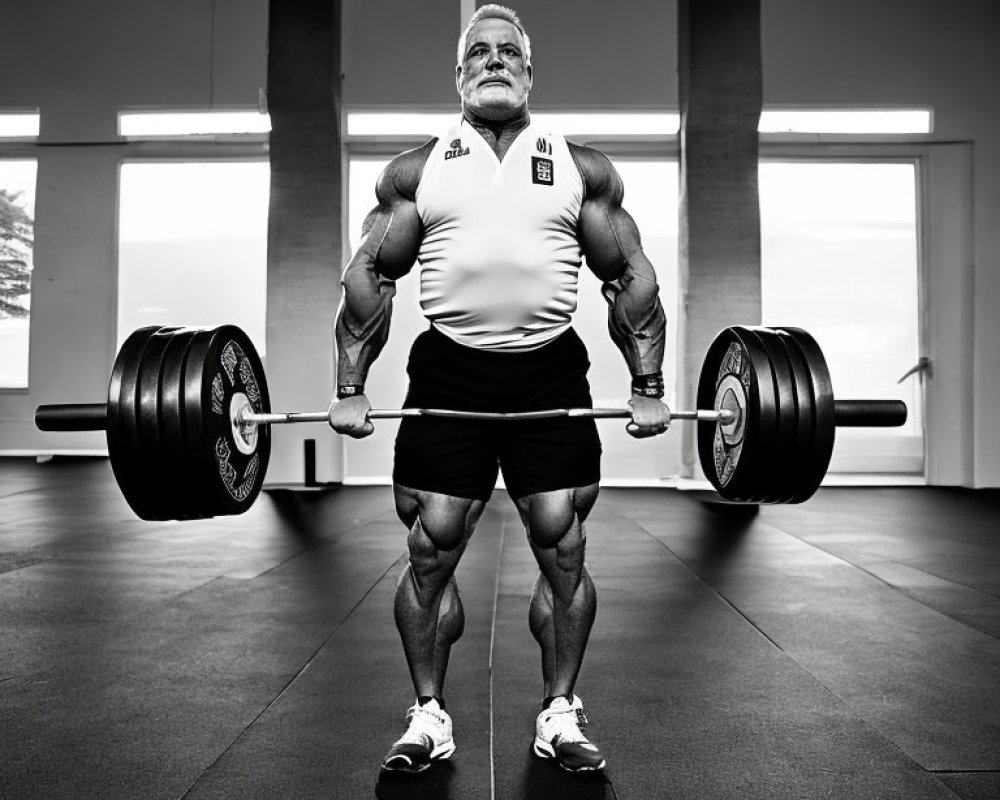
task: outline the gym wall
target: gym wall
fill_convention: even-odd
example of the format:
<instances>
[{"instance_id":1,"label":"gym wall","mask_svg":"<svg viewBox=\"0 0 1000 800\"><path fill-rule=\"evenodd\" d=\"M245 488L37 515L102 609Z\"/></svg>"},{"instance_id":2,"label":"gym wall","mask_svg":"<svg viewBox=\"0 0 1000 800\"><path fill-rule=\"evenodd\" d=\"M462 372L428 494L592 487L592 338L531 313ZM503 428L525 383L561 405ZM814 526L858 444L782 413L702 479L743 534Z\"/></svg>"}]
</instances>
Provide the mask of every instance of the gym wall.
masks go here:
<instances>
[{"instance_id":1,"label":"gym wall","mask_svg":"<svg viewBox=\"0 0 1000 800\"><path fill-rule=\"evenodd\" d=\"M123 148L115 133L116 111L130 107L198 107L255 106L266 81L267 1L263 0L100 0L88 3L7 1L0 36L0 109L38 107L43 111L39 146L30 148L39 160L36 241L29 390L0 392L0 451L97 450L103 445L100 434L41 435L32 424L33 407L41 403L102 398L114 353L116 270L116 179ZM970 230L959 232L968 252L968 270L947 262L928 264L944 288L926 299L933 312L953 326L968 326L968 351L931 352L939 371L956 375L948 413L964 422L957 434L968 441L968 453L959 448L943 482L1000 487L1000 433L985 416L1000 388L994 344L1000 337L1000 317L991 310L1000 298L1000 115L994 96L1000 72L1000 7L992 0L965 0L945 5L932 0L762 0L764 95L766 105L926 105L935 108L934 142L967 142ZM537 82L532 102L551 108L676 108L676 4L642 0L590 5L584 14L572 0L526 0L518 6L534 39ZM456 101L452 76L460 3L456 0L417 4L399 0L346 0L343 4L342 98L345 105L400 108L449 107ZM303 345L317 350L318 369L329 369L323 346ZM316 333L325 346L329 323ZM311 409L317 401L309 396L300 406ZM952 270L959 285L947 289Z\"/></svg>"}]
</instances>

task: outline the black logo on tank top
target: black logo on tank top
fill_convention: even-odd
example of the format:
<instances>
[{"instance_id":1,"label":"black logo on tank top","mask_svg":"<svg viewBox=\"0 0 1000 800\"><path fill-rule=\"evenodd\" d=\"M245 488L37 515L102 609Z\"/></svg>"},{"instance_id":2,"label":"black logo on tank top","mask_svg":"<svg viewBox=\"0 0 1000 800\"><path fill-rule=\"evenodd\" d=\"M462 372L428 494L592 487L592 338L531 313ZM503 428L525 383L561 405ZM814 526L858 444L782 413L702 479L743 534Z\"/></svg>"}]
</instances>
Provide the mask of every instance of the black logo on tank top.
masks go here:
<instances>
[{"instance_id":1,"label":"black logo on tank top","mask_svg":"<svg viewBox=\"0 0 1000 800\"><path fill-rule=\"evenodd\" d=\"M543 137L541 137L536 140L536 148L538 152L543 154L552 155L553 151L552 145Z\"/></svg>"},{"instance_id":2,"label":"black logo on tank top","mask_svg":"<svg viewBox=\"0 0 1000 800\"><path fill-rule=\"evenodd\" d=\"M455 158L467 155L471 152L468 147L463 148L462 143L460 138L456 138L451 141L449 148L445 153L445 160L449 160Z\"/></svg>"},{"instance_id":3,"label":"black logo on tank top","mask_svg":"<svg viewBox=\"0 0 1000 800\"><path fill-rule=\"evenodd\" d=\"M546 158L532 157L532 182L535 184L550 185L554 185L554 177L553 160Z\"/></svg>"}]
</instances>

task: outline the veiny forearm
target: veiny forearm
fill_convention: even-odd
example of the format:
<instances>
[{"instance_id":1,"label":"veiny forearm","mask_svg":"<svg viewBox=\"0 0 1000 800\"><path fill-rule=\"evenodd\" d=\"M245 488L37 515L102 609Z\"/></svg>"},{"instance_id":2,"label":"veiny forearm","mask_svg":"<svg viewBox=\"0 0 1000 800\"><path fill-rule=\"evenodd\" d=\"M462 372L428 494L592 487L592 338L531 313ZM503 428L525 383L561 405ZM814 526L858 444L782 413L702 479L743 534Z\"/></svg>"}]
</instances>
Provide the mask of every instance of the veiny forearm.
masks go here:
<instances>
[{"instance_id":1,"label":"veiny forearm","mask_svg":"<svg viewBox=\"0 0 1000 800\"><path fill-rule=\"evenodd\" d=\"M362 251L346 268L342 281L343 296L335 327L337 359L337 386L364 386L368 371L387 341L389 332L393 297L395 293L395 282L379 276Z\"/></svg>"},{"instance_id":2,"label":"veiny forearm","mask_svg":"<svg viewBox=\"0 0 1000 800\"><path fill-rule=\"evenodd\" d=\"M633 255L618 279L603 283L602 292L609 305L609 329L612 339L623 355L632 376L647 375L658 372L662 369L665 345L666 317L659 295L659 291L653 268L640 250Z\"/></svg>"}]
</instances>

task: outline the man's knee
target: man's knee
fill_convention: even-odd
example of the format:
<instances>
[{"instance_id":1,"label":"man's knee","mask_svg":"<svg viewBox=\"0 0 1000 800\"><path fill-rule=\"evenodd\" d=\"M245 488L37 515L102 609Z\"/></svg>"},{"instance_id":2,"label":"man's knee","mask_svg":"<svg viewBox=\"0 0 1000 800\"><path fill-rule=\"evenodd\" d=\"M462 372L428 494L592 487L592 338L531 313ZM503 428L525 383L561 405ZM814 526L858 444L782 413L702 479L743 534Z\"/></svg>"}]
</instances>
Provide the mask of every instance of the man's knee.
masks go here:
<instances>
[{"instance_id":1,"label":"man's knee","mask_svg":"<svg viewBox=\"0 0 1000 800\"><path fill-rule=\"evenodd\" d=\"M482 501L416 490L396 485L395 496L397 515L410 531L412 540L415 533L417 538L410 544L419 547L429 546L438 551L449 552L461 547L471 534L484 505Z\"/></svg>"},{"instance_id":2,"label":"man's knee","mask_svg":"<svg viewBox=\"0 0 1000 800\"><path fill-rule=\"evenodd\" d=\"M445 588L452 576L482 509L482 502L418 491L397 486L395 491L397 511L401 520L410 528L407 542L409 557L409 574L420 593L428 591L434 596Z\"/></svg>"},{"instance_id":3,"label":"man's knee","mask_svg":"<svg viewBox=\"0 0 1000 800\"><path fill-rule=\"evenodd\" d=\"M517 504L532 544L543 549L558 548L560 560L578 557L582 560L584 545L583 522L596 500L597 485L579 488L558 490L529 496L520 499Z\"/></svg>"}]
</instances>

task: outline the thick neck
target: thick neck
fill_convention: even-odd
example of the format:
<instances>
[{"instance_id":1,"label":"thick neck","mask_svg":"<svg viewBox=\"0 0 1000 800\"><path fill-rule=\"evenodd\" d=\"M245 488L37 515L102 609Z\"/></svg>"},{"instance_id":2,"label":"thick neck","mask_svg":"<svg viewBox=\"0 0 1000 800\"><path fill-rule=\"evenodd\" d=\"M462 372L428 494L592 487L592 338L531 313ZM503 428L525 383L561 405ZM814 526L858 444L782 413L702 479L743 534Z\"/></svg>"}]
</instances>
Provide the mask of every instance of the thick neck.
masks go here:
<instances>
[{"instance_id":1,"label":"thick neck","mask_svg":"<svg viewBox=\"0 0 1000 800\"><path fill-rule=\"evenodd\" d=\"M526 106L513 117L503 120L484 120L469 109L463 109L463 117L476 129L497 155L498 159L502 160L507 151L517 136L530 122L530 116Z\"/></svg>"}]
</instances>

